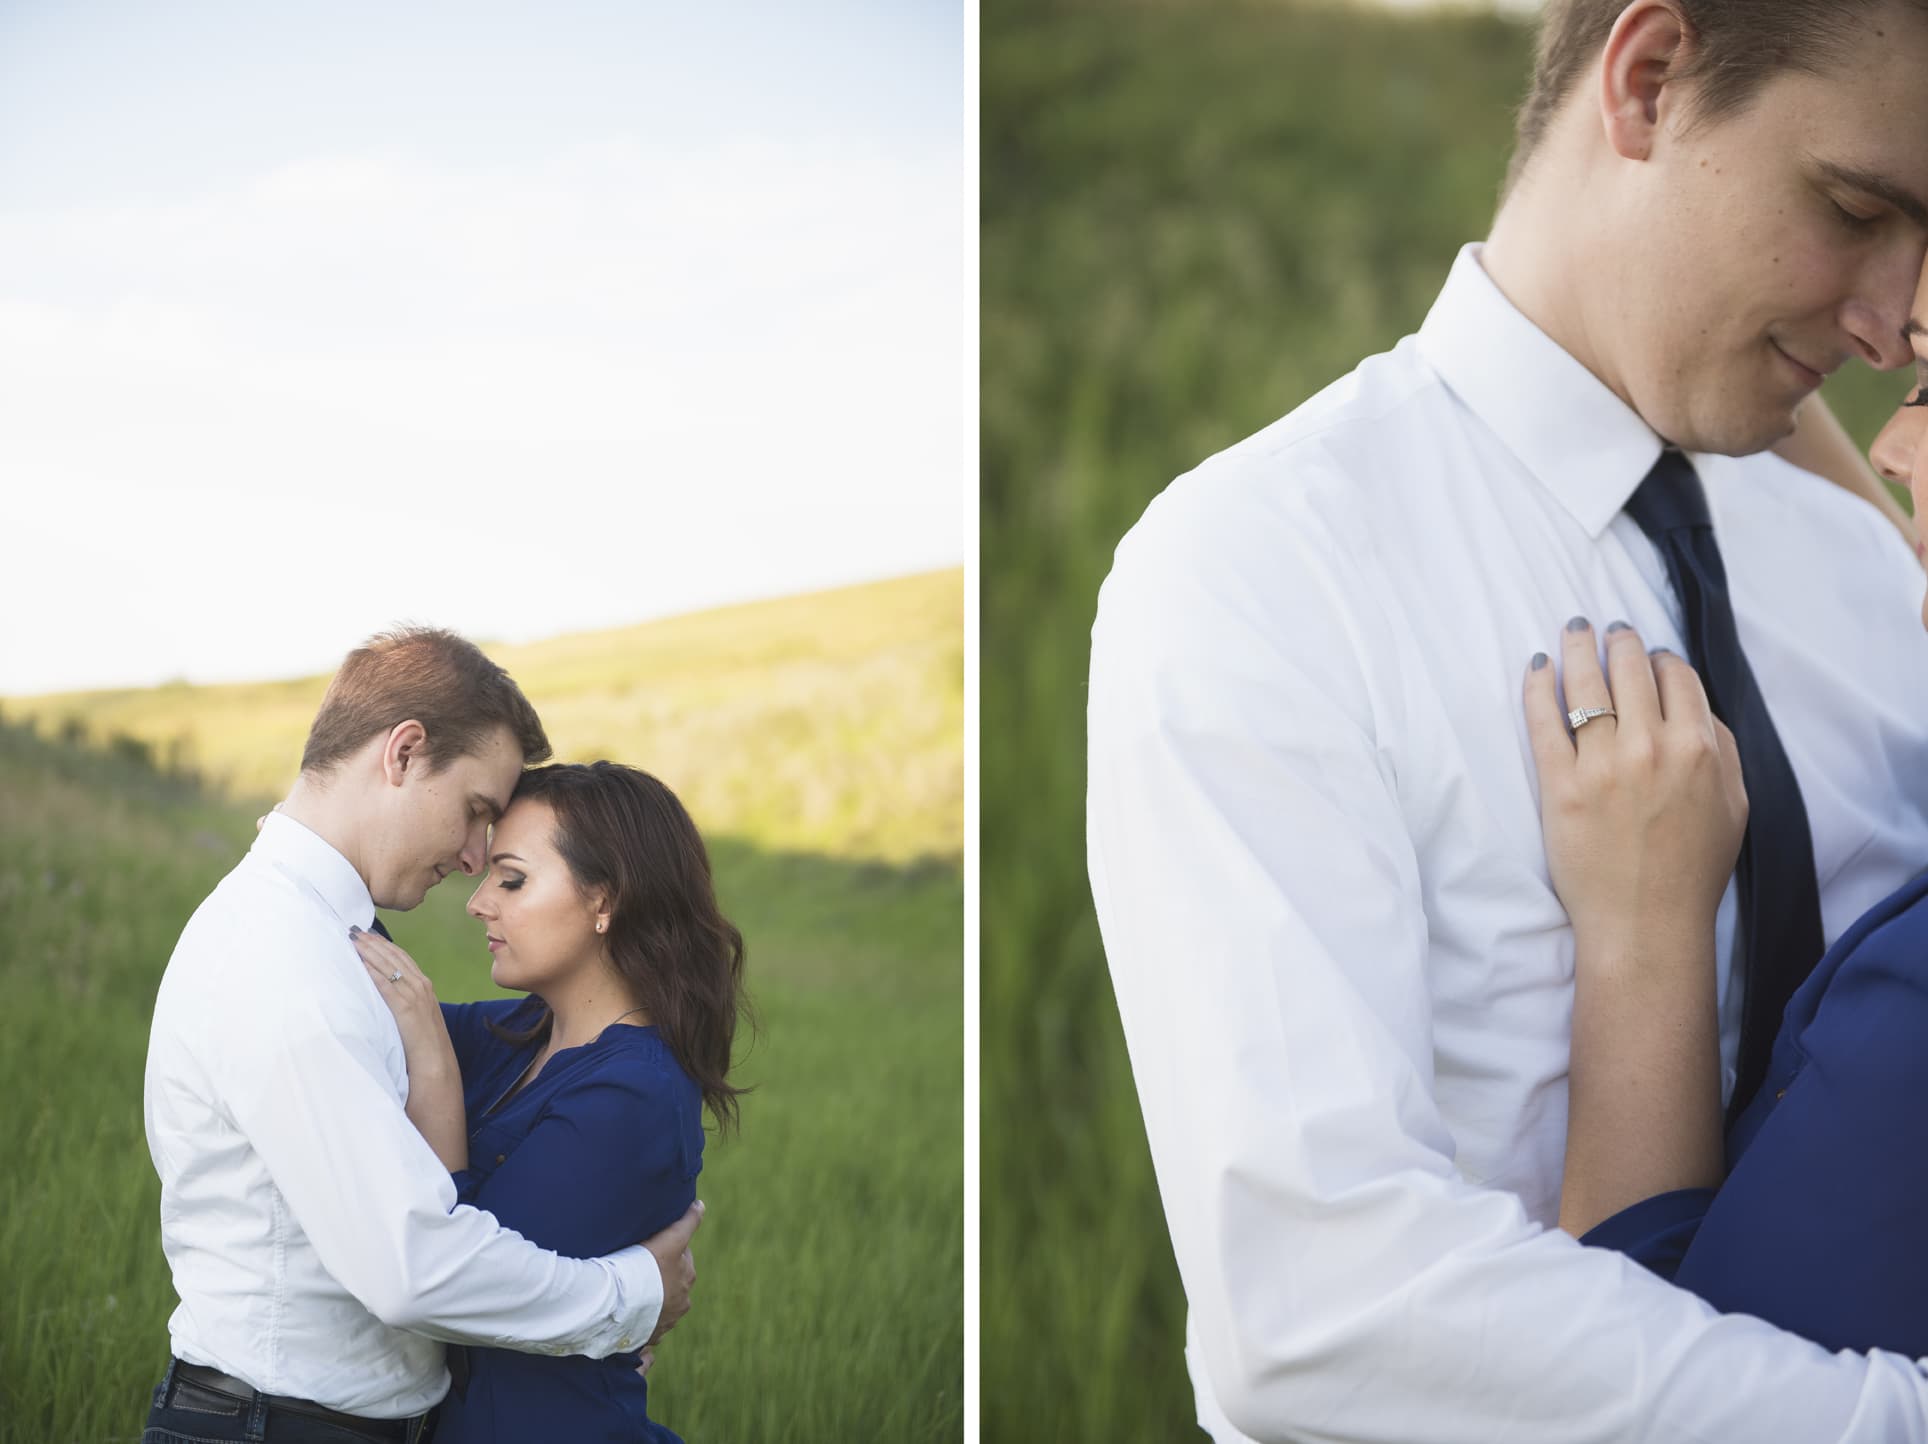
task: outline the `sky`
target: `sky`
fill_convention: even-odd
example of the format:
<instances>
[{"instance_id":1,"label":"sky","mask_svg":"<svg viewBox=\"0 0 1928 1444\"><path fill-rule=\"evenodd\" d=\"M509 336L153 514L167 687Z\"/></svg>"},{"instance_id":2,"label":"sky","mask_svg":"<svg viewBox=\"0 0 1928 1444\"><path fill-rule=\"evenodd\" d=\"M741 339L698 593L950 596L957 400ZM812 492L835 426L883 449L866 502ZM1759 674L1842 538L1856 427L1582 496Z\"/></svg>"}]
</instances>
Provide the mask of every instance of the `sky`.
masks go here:
<instances>
[{"instance_id":1,"label":"sky","mask_svg":"<svg viewBox=\"0 0 1928 1444\"><path fill-rule=\"evenodd\" d=\"M734 0L726 6L545 0L545 4L134 3L10 0L0 7L0 694L325 672L365 636L399 620L434 622L483 639L522 640L961 563L965 545L963 55L960 0Z\"/></svg>"}]
</instances>

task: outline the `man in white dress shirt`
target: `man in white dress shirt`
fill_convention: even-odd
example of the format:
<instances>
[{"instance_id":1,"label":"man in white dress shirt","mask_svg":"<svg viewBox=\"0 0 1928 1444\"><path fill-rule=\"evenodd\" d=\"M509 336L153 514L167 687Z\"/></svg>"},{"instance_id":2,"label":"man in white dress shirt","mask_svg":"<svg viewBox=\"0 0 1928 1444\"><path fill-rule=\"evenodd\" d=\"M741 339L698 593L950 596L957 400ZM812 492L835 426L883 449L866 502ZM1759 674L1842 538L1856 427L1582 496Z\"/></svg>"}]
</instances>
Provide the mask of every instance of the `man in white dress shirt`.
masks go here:
<instances>
[{"instance_id":1,"label":"man in white dress shirt","mask_svg":"<svg viewBox=\"0 0 1928 1444\"><path fill-rule=\"evenodd\" d=\"M1663 559L1622 509L1668 442L1690 454L1708 496L1743 644L1805 798L1827 939L1928 862L1928 650L1918 617L1923 575L1894 528L1867 503L1768 454L1825 373L1852 356L1886 369L1911 359L1903 329L1928 233L1928 6L1909 0L1552 0L1513 175L1486 245L1466 247L1419 332L1169 487L1120 545L1093 630L1087 842L1093 891L1190 1318L1187 1351L1202 1425L1217 1438L1439 1444L1928 1440L1928 1380L1910 1359L1831 1354L1754 1319L1722 1316L1624 1258L1555 1232L1563 1158L1573 953L1568 921L1547 880L1520 681L1571 617L1632 622L1649 644L1689 651ZM1722 1056L1731 1088L1741 1005L1732 888L1719 921Z\"/></svg>"},{"instance_id":2,"label":"man in white dress shirt","mask_svg":"<svg viewBox=\"0 0 1928 1444\"><path fill-rule=\"evenodd\" d=\"M404 1112L409 1087L400 1035L348 936L350 927L371 928L377 907L410 910L448 873L484 871L489 826L507 806L522 767L550 755L539 719L514 682L470 643L445 631L409 629L377 637L348 657L323 699L305 748L299 781L246 856L192 916L169 962L156 1002L144 1090L147 1139L162 1185L162 1240L181 1302L169 1323L175 1361L156 1394L148 1438L360 1438L414 1441L450 1383L443 1342L600 1357L636 1350L687 1310L692 1271L687 1250L701 1205L666 1233L608 1258L572 1261L537 1247L457 1199L453 1181Z\"/></svg>"}]
</instances>

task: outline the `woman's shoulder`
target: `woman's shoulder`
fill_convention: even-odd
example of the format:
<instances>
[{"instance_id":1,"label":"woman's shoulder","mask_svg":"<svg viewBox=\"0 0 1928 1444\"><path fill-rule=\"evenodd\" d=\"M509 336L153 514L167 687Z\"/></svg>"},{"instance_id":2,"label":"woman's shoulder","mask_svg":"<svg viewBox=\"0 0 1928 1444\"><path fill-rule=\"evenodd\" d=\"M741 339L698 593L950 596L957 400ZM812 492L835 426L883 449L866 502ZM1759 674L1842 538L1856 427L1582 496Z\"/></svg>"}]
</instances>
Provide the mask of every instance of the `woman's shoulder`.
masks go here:
<instances>
[{"instance_id":1,"label":"woman's shoulder","mask_svg":"<svg viewBox=\"0 0 1928 1444\"><path fill-rule=\"evenodd\" d=\"M496 998L465 1002L444 1002L440 1005L451 1030L459 1023L467 1027L485 1029L490 1022L508 1026L525 1025L539 1015L540 1003L531 994L516 997ZM517 1014L527 1014L527 1018L518 1018Z\"/></svg>"},{"instance_id":2,"label":"woman's shoulder","mask_svg":"<svg viewBox=\"0 0 1928 1444\"><path fill-rule=\"evenodd\" d=\"M628 1028L621 1037L604 1037L555 1078L552 1089L540 1104L540 1117L569 1119L584 1137L618 1138L641 1146L628 1153L627 1164L647 1173L679 1178L692 1177L700 1170L704 1143L701 1090L679 1065L665 1042L652 1029Z\"/></svg>"},{"instance_id":3,"label":"woman's shoulder","mask_svg":"<svg viewBox=\"0 0 1928 1444\"><path fill-rule=\"evenodd\" d=\"M586 1058L588 1079L660 1103L679 1103L693 1099L700 1104L700 1090L677 1061L673 1052L655 1027L615 1025L600 1040L603 1045Z\"/></svg>"},{"instance_id":4,"label":"woman's shoulder","mask_svg":"<svg viewBox=\"0 0 1928 1444\"><path fill-rule=\"evenodd\" d=\"M530 1026L540 1017L541 1004L532 995L457 1003L443 1002L440 1007L460 1064L466 1076L474 1064L493 1053L511 1051L517 1046L500 1038L491 1026L513 1030Z\"/></svg>"}]
</instances>

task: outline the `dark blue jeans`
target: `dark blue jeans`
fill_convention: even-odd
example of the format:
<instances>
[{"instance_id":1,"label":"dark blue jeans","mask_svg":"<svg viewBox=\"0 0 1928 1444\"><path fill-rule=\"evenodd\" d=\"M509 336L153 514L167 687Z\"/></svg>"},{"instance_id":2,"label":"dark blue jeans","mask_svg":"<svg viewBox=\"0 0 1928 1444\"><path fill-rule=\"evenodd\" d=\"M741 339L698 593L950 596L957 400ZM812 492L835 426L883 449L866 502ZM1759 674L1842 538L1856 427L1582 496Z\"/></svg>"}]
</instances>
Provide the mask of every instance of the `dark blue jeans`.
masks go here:
<instances>
[{"instance_id":1,"label":"dark blue jeans","mask_svg":"<svg viewBox=\"0 0 1928 1444\"><path fill-rule=\"evenodd\" d=\"M395 1438L393 1426L358 1429L275 1405L267 1396L256 1393L248 1400L239 1399L178 1376L176 1366L172 1366L155 1392L140 1444L355 1444ZM407 1421L402 1438L409 1444L427 1444L432 1436L433 1414Z\"/></svg>"}]
</instances>

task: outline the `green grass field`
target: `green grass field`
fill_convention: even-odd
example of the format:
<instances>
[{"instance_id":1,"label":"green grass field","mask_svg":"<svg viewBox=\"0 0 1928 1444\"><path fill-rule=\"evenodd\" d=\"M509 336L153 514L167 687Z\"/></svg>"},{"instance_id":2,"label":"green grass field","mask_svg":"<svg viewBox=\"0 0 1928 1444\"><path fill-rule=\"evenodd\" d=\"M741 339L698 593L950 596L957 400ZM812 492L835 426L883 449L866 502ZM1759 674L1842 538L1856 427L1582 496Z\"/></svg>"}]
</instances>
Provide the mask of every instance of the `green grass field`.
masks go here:
<instances>
[{"instance_id":1,"label":"green grass field","mask_svg":"<svg viewBox=\"0 0 1928 1444\"><path fill-rule=\"evenodd\" d=\"M1083 854L1084 682L1097 591L1118 539L1171 477L1272 420L1420 323L1460 244L1484 234L1498 191L1531 47L1524 25L1478 14L1407 15L1295 4L985 0L982 22L982 996L983 1438L996 1444L1197 1438L1182 1357L1183 1304L1089 899ZM1908 383L1851 367L1827 387L1851 432L1868 441Z\"/></svg>"},{"instance_id":2,"label":"green grass field","mask_svg":"<svg viewBox=\"0 0 1928 1444\"><path fill-rule=\"evenodd\" d=\"M559 642L511 662L566 756L600 752L652 767L652 737L688 730L685 794L700 792L701 735L715 736L720 770L742 766L725 751L737 742L775 760L767 789L693 809L710 837L722 904L747 935L750 985L764 1027L738 1068L753 1086L740 1136L710 1146L700 1192L711 1207L700 1237L697 1307L659 1350L651 1412L690 1440L958 1440L962 1430L962 893L959 863L961 798L961 577L954 573L866 590ZM184 919L252 839L257 802L167 776L130 747L83 747L42 737L16 719L0 727L0 979L17 1012L0 1068L7 1108L0 1138L11 1166L0 1177L0 1441L35 1444L138 1440L147 1394L165 1361L173 1295L158 1243L158 1186L145 1150L140 1101L149 1012L161 970ZM390 924L450 1000L493 995L476 925L460 912L471 885L458 876ZM247 755L252 733L227 689L169 689L152 697L170 735L220 735L224 755ZM626 686L657 698L667 732L592 732L585 719ZM143 735L139 695L63 700L60 716L92 717L101 734ZM800 823L785 792L812 768L841 768L822 815ZM780 685L756 686L757 657ZM791 768L787 747L811 754Z\"/></svg>"}]
</instances>

